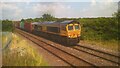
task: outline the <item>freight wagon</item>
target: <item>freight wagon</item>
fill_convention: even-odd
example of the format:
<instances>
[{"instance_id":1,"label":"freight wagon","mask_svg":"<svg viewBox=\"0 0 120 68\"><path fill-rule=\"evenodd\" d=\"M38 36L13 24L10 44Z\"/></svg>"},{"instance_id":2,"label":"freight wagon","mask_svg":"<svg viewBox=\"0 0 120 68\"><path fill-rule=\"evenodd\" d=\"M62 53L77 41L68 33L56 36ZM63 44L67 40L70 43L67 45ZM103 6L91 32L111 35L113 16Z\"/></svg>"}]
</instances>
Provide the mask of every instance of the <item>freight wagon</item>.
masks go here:
<instances>
[{"instance_id":1,"label":"freight wagon","mask_svg":"<svg viewBox=\"0 0 120 68\"><path fill-rule=\"evenodd\" d=\"M24 23L26 22L22 21L20 23L20 28L23 29L24 29Z\"/></svg>"},{"instance_id":2,"label":"freight wagon","mask_svg":"<svg viewBox=\"0 0 120 68\"><path fill-rule=\"evenodd\" d=\"M32 23L25 22L24 25L24 30L30 32L32 32L34 27L33 27Z\"/></svg>"}]
</instances>

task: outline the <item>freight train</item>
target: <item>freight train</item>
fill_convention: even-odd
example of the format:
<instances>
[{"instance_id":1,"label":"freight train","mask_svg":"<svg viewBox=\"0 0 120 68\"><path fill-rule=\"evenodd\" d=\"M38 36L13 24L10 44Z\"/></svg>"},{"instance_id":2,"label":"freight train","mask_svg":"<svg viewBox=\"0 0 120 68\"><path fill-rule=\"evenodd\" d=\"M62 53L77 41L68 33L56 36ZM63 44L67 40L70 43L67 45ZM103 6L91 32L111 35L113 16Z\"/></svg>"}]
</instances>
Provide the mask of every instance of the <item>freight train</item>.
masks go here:
<instances>
[{"instance_id":1,"label":"freight train","mask_svg":"<svg viewBox=\"0 0 120 68\"><path fill-rule=\"evenodd\" d=\"M72 20L67 20L65 21L59 22L55 21L47 22L35 22L31 23L23 22L15 23L15 27L16 27L23 30L33 33L38 34L43 37L53 40L58 42L67 44L72 45L70 44L75 44L79 43L81 34L81 27L79 22Z\"/></svg>"}]
</instances>

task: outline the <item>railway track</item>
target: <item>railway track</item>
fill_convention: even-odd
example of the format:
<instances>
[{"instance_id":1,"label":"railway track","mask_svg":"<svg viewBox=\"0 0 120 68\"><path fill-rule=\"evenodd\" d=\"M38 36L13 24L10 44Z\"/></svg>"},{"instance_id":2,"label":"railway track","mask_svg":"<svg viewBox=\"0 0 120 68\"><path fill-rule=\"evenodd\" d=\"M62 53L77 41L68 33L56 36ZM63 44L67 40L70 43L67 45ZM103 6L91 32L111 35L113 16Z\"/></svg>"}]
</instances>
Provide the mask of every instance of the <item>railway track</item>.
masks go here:
<instances>
[{"instance_id":1,"label":"railway track","mask_svg":"<svg viewBox=\"0 0 120 68\"><path fill-rule=\"evenodd\" d=\"M97 66L87 61L73 55L69 53L68 53L65 51L53 46L41 40L39 40L39 39L32 36L26 33L20 32L18 32L19 34L25 37L34 43L38 45L50 53L54 55L62 60L68 64L73 67L79 66L83 65L81 66L91 66L97 68ZM76 61L76 62L75 63L75 61Z\"/></svg>"},{"instance_id":2,"label":"railway track","mask_svg":"<svg viewBox=\"0 0 120 68\"><path fill-rule=\"evenodd\" d=\"M73 49L75 49L79 51L83 51L84 52L98 57L104 59L113 63L115 63L119 65L120 63L119 61L120 57L117 55L115 55L108 53L95 49L84 46L78 44L77 46L73 47Z\"/></svg>"},{"instance_id":3,"label":"railway track","mask_svg":"<svg viewBox=\"0 0 120 68\"><path fill-rule=\"evenodd\" d=\"M36 37L33 35L31 35L25 32L20 30L22 32L19 32L21 35L27 38L33 42L34 43L38 45L49 52L62 60L71 66L75 67L73 66L79 66L80 64L84 66L87 66L85 65L90 66L97 67L98 65L89 61L79 57L80 56L77 56L69 52L64 50L64 47L63 49L59 47L53 46L52 44L46 43L46 42L41 40L37 37ZM105 60L110 61L108 59L104 59L104 58L94 54L92 54L86 51L82 50L80 50L80 46L76 46L76 47L71 48L78 51L81 51L88 54L101 58ZM109 62L114 63L115 67L117 63L116 61L114 62L115 61L111 61ZM69 58L69 61L68 58L66 60L66 57L70 57L72 58ZM43 44L44 44L44 46L40 45L39 43ZM81 64L82 61L83 64ZM55 53L58 52L60 53ZM38 43L36 42L40 42ZM63 56L65 57L62 57ZM77 62L74 62L75 61Z\"/></svg>"}]
</instances>

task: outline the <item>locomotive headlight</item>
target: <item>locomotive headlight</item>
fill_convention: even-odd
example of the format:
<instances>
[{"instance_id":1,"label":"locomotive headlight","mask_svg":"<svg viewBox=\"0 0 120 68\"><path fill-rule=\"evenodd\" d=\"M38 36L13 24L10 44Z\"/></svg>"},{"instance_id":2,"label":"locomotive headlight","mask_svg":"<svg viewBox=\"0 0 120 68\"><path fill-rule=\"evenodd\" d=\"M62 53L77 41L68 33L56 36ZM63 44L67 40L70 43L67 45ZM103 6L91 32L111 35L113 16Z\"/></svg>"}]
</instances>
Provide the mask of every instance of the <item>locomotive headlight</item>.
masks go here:
<instances>
[{"instance_id":1,"label":"locomotive headlight","mask_svg":"<svg viewBox=\"0 0 120 68\"><path fill-rule=\"evenodd\" d=\"M77 35L80 36L80 34Z\"/></svg>"},{"instance_id":2,"label":"locomotive headlight","mask_svg":"<svg viewBox=\"0 0 120 68\"><path fill-rule=\"evenodd\" d=\"M67 36L70 37L72 36Z\"/></svg>"}]
</instances>

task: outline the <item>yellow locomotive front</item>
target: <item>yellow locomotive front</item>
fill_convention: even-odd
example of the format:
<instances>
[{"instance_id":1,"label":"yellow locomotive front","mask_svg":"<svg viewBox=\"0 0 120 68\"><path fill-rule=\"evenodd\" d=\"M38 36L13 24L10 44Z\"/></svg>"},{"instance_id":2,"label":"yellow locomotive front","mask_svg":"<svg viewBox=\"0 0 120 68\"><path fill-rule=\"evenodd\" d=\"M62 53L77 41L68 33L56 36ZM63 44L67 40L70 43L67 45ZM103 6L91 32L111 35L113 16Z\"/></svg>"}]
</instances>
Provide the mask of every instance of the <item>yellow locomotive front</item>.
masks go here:
<instances>
[{"instance_id":1,"label":"yellow locomotive front","mask_svg":"<svg viewBox=\"0 0 120 68\"><path fill-rule=\"evenodd\" d=\"M80 37L81 28L79 24L77 23L71 23L73 24L68 24L66 27L68 35L68 38L76 38Z\"/></svg>"},{"instance_id":2,"label":"yellow locomotive front","mask_svg":"<svg viewBox=\"0 0 120 68\"><path fill-rule=\"evenodd\" d=\"M72 23L71 23L66 26L68 39L67 39L69 44L74 44L79 43L80 39L81 31L81 27L79 23L74 22Z\"/></svg>"}]
</instances>

